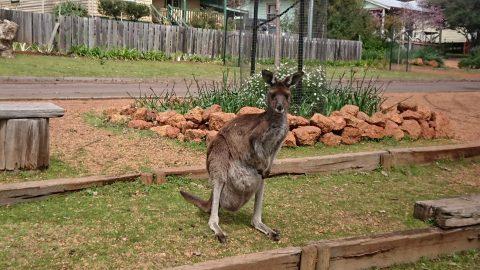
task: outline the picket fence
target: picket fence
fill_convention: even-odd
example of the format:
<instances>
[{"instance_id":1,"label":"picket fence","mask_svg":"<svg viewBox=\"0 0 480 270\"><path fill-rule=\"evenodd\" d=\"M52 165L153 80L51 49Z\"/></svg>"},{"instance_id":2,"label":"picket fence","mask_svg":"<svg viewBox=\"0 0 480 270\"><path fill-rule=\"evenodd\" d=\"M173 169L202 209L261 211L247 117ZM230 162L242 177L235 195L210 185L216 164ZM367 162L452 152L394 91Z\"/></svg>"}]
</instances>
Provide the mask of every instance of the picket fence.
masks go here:
<instances>
[{"instance_id":1,"label":"picket fence","mask_svg":"<svg viewBox=\"0 0 480 270\"><path fill-rule=\"evenodd\" d=\"M0 9L0 19L6 19L16 22L20 26L17 34L16 41L29 44L47 45L52 35L55 35L54 41L58 50L63 53L68 53L73 46L83 45L92 48L96 47L109 48L130 48L145 51L158 50L170 54L179 52L207 56L214 58L223 55L223 31L219 30L164 25L144 22L120 21L97 17L88 17L64 16L56 17L50 14L35 13ZM362 45L360 41L309 38L304 38L304 59L333 60L361 60ZM248 57L253 39L250 31L229 31L227 35L227 46L226 54L233 57L240 55ZM274 57L275 35L266 33L259 33L257 47L257 57L262 59ZM298 48L298 36L294 34L283 33L281 41L281 50L282 58L296 59ZM58 31L53 33L57 21L59 24Z\"/></svg>"}]
</instances>

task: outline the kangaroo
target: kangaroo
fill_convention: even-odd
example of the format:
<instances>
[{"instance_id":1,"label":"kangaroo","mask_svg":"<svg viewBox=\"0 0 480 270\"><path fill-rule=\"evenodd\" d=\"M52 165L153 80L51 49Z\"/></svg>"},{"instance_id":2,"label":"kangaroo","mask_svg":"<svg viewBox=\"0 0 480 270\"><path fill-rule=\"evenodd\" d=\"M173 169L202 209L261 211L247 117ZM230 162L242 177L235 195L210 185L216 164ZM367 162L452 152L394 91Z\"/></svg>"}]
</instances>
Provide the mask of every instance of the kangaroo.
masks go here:
<instances>
[{"instance_id":1,"label":"kangaroo","mask_svg":"<svg viewBox=\"0 0 480 270\"><path fill-rule=\"evenodd\" d=\"M273 161L285 138L288 131L287 114L291 99L290 86L294 85L303 77L303 72L298 72L281 80L276 79L273 73L267 70L262 70L262 77L269 86L269 90L266 96L267 109L264 113L256 114L248 114L237 117L222 128L207 149L207 168L213 188L209 201L205 200L180 190L181 195L189 202L206 212L211 212L208 224L220 242L225 243L228 235L220 228L218 212L220 207L228 211L235 212L248 202L255 193L254 210L251 225L275 241L280 240L280 233L270 228L262 222L262 213L264 189L264 180L269 174Z\"/></svg>"}]
</instances>

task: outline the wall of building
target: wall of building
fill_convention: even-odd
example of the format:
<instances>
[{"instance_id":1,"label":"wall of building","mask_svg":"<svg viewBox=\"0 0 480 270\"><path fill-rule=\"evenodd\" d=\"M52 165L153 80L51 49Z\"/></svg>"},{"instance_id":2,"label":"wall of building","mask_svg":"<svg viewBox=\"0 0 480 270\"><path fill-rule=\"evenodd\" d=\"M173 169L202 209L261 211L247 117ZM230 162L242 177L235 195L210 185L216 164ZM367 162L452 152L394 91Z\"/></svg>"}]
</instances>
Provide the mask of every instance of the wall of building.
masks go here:
<instances>
[{"instance_id":1,"label":"wall of building","mask_svg":"<svg viewBox=\"0 0 480 270\"><path fill-rule=\"evenodd\" d=\"M66 0L21 0L17 3L11 3L11 0L0 0L0 9L11 9L25 11L36 12L43 13L41 12L49 13L53 11L54 6ZM99 16L98 9L98 4L99 0L72 0L72 1L81 3L83 5L87 8L89 15L94 16ZM133 0L136 2L145 4L149 5L152 4L152 0Z\"/></svg>"},{"instance_id":2,"label":"wall of building","mask_svg":"<svg viewBox=\"0 0 480 270\"><path fill-rule=\"evenodd\" d=\"M275 0L260 0L259 3L258 14L258 18L261 19L266 20L267 18L267 4L275 4ZM249 11L249 17L253 19L254 7L253 1L248 1L243 5L237 8ZM281 5L280 12L282 12L293 4L296 1L290 0L286 1L281 1ZM293 8L284 16L288 16L292 19L295 14L295 8Z\"/></svg>"}]
</instances>

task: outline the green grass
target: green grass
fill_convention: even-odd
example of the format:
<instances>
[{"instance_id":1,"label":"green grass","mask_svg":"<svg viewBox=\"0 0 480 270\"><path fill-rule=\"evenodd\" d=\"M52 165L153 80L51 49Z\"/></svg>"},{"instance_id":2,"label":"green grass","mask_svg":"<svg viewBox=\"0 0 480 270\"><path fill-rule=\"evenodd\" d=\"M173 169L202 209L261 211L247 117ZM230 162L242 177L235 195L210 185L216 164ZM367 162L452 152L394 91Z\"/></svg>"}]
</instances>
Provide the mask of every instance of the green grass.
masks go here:
<instances>
[{"instance_id":1,"label":"green grass","mask_svg":"<svg viewBox=\"0 0 480 270\"><path fill-rule=\"evenodd\" d=\"M443 162L439 165L401 167L388 172L388 176L379 171L367 172L350 172L304 176L287 176L269 179L267 184L264 211L264 222L274 228L278 228L282 233L281 242L274 242L249 227L253 205L251 201L237 213L220 212L220 224L229 235L228 245L219 244L207 225L208 216L185 202L177 192L182 189L204 197L210 193L207 181L192 181L182 178L172 178L164 185L145 186L139 182L129 183L119 183L99 188L94 188L75 193L53 197L41 202L27 203L0 208L0 269L34 268L41 269L64 268L158 268L289 246L301 246L309 241L425 227L429 225L412 218L413 203L417 200L430 199L480 192L480 187L464 184L470 181L477 181L480 159L455 162Z\"/></svg>"},{"instance_id":2,"label":"green grass","mask_svg":"<svg viewBox=\"0 0 480 270\"><path fill-rule=\"evenodd\" d=\"M53 155L50 159L50 163L49 167L45 170L16 171L8 172L4 171L0 172L0 184L3 183L25 181L44 180L57 178L68 177L77 177L85 173L86 171L83 167L75 168L64 162L57 157Z\"/></svg>"},{"instance_id":3,"label":"green grass","mask_svg":"<svg viewBox=\"0 0 480 270\"><path fill-rule=\"evenodd\" d=\"M46 77L110 77L133 78L144 78L191 79L193 74L199 78L207 79L210 78L220 78L224 69L222 65L210 63L177 62L131 61L111 60L103 61L95 59L85 58L77 58L58 56L24 55L19 54L15 59L0 59L0 76L23 76Z\"/></svg>"},{"instance_id":4,"label":"green grass","mask_svg":"<svg viewBox=\"0 0 480 270\"><path fill-rule=\"evenodd\" d=\"M209 63L179 62L132 61L110 60L102 60L80 57L74 58L66 56L50 56L17 54L15 59L0 59L0 76L23 76L46 77L112 77L149 79L156 78L181 79L191 79L193 73L197 78L206 79L220 79L225 68L221 64ZM420 72L389 71L387 70L370 68L367 72L367 77L378 77L382 79L414 80L448 79L452 80L465 79L457 73L474 74L480 74L480 71L472 71L456 70L456 72L451 74L435 74ZM345 71L348 73L351 67L327 67L327 77L330 78L334 73L338 75ZM363 76L363 68L356 68L358 76ZM258 65L256 69L269 68L273 67L269 65ZM238 68L232 67L228 69L238 71Z\"/></svg>"}]
</instances>

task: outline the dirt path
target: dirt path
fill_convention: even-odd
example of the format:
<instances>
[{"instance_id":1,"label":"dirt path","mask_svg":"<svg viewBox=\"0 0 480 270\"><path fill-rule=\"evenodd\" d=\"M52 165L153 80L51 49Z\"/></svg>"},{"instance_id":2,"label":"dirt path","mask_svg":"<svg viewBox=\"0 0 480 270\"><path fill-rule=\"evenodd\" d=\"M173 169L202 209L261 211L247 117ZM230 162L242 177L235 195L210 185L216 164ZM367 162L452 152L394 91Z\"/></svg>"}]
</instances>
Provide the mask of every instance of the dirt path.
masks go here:
<instances>
[{"instance_id":1,"label":"dirt path","mask_svg":"<svg viewBox=\"0 0 480 270\"><path fill-rule=\"evenodd\" d=\"M84 100L58 101L52 101L67 110L64 118L52 119L51 124L51 145L53 155L75 167L82 168L88 168L88 172L94 174L102 173L109 174L149 168L160 168L170 166L197 165L204 164L204 153L192 149L173 141L156 137L140 136L136 132L126 131L122 135L103 129L92 127L84 121L82 115L87 112L92 111L100 112L109 107L127 105L131 100ZM447 113L450 117L456 131L456 139L463 141L480 141L480 92L462 92L458 93L406 93L396 94L390 93L386 95L388 103L393 103L409 97L419 103Z\"/></svg>"},{"instance_id":2,"label":"dirt path","mask_svg":"<svg viewBox=\"0 0 480 270\"><path fill-rule=\"evenodd\" d=\"M388 104L392 104L407 98L415 101L419 104L426 105L436 110L445 112L451 119L455 132L455 138L464 141L480 141L480 92L459 92L457 93L390 93L386 94Z\"/></svg>"},{"instance_id":3,"label":"dirt path","mask_svg":"<svg viewBox=\"0 0 480 270\"><path fill-rule=\"evenodd\" d=\"M126 131L122 134L116 134L107 130L93 127L86 123L83 118L84 113L92 111L100 112L109 107L129 104L132 100L113 100L75 101L52 101L56 104L65 108L66 112L64 117L51 120L51 148L52 154L68 164L81 169L88 168L88 174L107 174L136 171L148 168L159 168L173 166L180 166L204 164L203 154L185 147L173 141L156 137L142 137L133 132Z\"/></svg>"}]
</instances>

